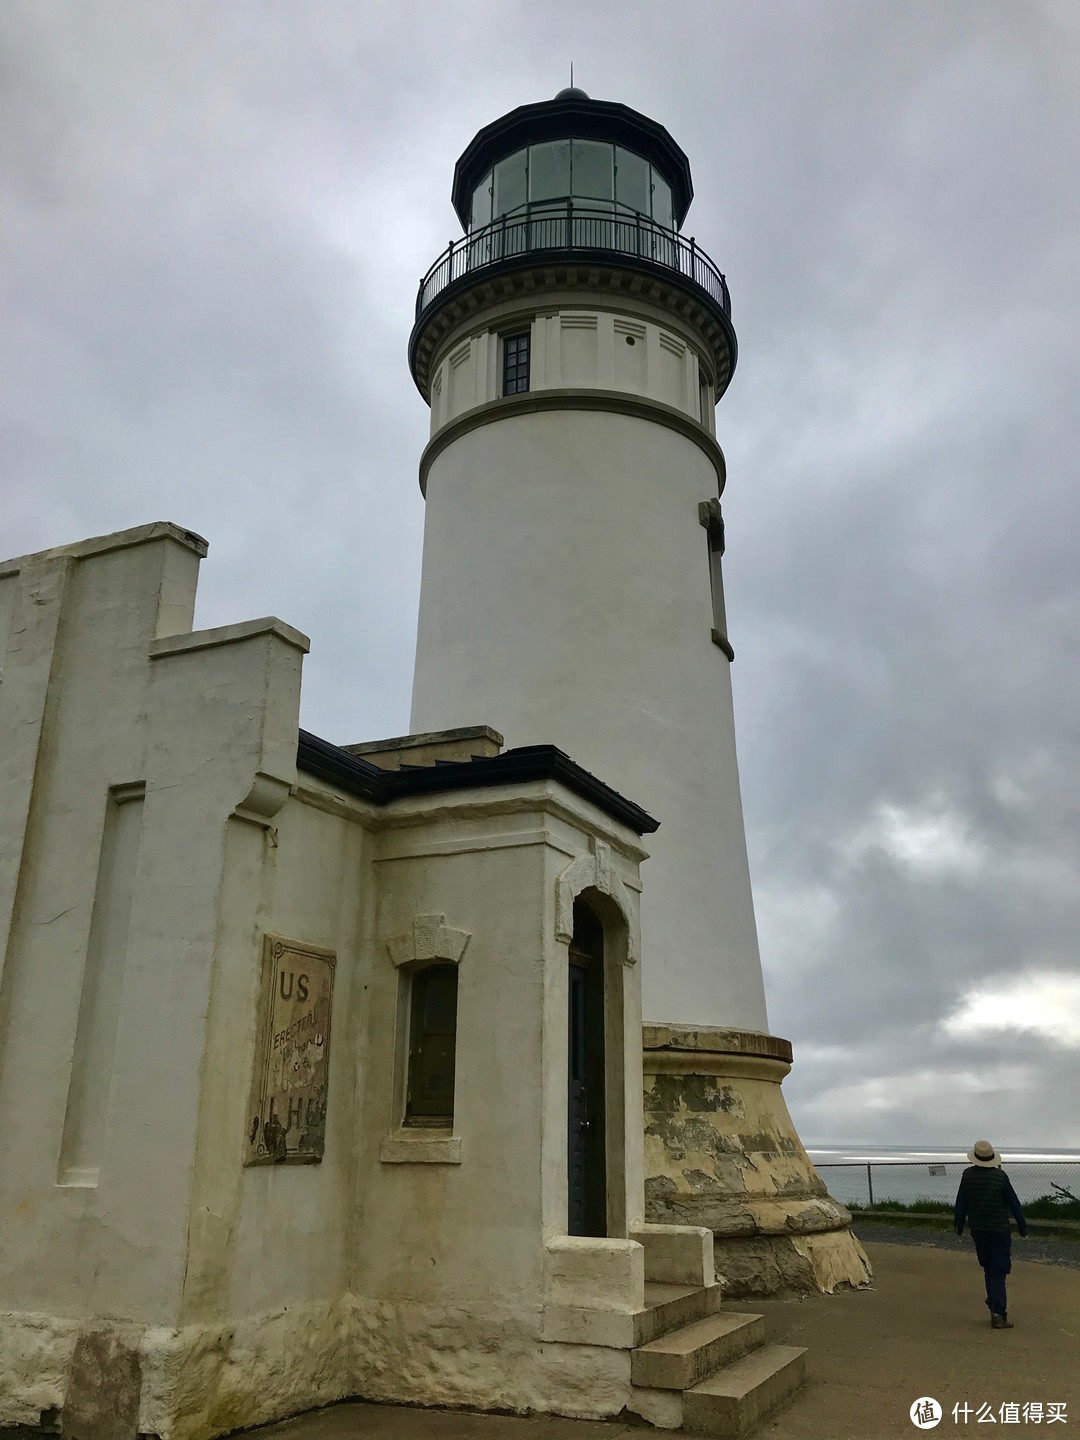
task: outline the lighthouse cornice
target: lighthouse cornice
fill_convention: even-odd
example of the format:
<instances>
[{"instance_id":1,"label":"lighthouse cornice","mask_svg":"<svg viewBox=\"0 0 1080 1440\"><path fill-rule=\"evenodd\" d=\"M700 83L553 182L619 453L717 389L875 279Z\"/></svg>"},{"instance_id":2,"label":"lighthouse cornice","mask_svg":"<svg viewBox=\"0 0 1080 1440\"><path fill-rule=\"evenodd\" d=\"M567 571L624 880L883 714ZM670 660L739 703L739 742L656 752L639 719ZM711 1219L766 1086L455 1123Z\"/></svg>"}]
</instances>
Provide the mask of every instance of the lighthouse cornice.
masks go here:
<instances>
[{"instance_id":1,"label":"lighthouse cornice","mask_svg":"<svg viewBox=\"0 0 1080 1440\"><path fill-rule=\"evenodd\" d=\"M690 328L709 357L716 400L725 392L737 363L738 345L731 319L726 284L707 256L695 248L694 256L712 268L718 283L707 288L701 281L703 268L679 270L663 263L609 251L544 251L513 255L481 267L465 268L441 285L425 302L425 285L438 270L438 262L421 286L416 319L409 343L410 368L421 395L430 403L433 363L448 338L461 327L482 322L486 312L512 301L545 307L558 292L578 292L589 305L646 306ZM453 247L442 258L452 261Z\"/></svg>"}]
</instances>

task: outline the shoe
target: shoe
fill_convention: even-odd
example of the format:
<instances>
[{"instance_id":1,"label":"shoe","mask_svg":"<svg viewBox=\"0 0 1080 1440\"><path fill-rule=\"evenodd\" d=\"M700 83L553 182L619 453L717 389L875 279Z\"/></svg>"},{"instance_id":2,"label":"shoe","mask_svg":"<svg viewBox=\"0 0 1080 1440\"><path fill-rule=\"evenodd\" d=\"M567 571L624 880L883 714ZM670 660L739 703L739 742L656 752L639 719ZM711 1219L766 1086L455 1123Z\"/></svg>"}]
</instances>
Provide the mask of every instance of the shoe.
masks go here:
<instances>
[{"instance_id":1,"label":"shoe","mask_svg":"<svg viewBox=\"0 0 1080 1440\"><path fill-rule=\"evenodd\" d=\"M1014 1328L1013 1323L1003 1314L992 1313L991 1320L992 1329L1003 1329Z\"/></svg>"}]
</instances>

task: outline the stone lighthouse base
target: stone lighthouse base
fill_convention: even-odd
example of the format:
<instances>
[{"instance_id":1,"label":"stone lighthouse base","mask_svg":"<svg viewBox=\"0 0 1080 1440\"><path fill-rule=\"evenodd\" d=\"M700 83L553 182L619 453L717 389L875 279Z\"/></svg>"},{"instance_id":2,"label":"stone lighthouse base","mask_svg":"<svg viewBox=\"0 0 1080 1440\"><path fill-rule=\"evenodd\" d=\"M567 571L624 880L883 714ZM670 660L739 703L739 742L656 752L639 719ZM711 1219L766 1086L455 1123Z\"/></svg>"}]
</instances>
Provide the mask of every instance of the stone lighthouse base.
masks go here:
<instances>
[{"instance_id":1,"label":"stone lighthouse base","mask_svg":"<svg viewBox=\"0 0 1080 1440\"><path fill-rule=\"evenodd\" d=\"M788 1040L745 1030L647 1025L643 1026L646 1218L649 1222L703 1226L713 1230L716 1272L729 1296L761 1296L784 1291L825 1291L868 1284L873 1275L863 1248L850 1230L851 1212L829 1196L796 1133L780 1087L791 1067L792 1049Z\"/></svg>"}]
</instances>

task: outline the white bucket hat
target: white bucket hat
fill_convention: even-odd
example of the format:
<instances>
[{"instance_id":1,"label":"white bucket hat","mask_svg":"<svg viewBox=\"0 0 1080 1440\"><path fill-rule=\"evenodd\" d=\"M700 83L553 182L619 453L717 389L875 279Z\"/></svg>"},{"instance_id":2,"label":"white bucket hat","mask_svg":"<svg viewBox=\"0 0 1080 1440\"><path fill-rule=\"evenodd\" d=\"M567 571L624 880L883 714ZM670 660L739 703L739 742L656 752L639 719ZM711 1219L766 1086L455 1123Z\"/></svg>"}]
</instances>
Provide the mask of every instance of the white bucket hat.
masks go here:
<instances>
[{"instance_id":1,"label":"white bucket hat","mask_svg":"<svg viewBox=\"0 0 1080 1440\"><path fill-rule=\"evenodd\" d=\"M994 1148L988 1140L977 1140L966 1156L973 1164L984 1167L1001 1167L1002 1159L999 1153L995 1152Z\"/></svg>"}]
</instances>

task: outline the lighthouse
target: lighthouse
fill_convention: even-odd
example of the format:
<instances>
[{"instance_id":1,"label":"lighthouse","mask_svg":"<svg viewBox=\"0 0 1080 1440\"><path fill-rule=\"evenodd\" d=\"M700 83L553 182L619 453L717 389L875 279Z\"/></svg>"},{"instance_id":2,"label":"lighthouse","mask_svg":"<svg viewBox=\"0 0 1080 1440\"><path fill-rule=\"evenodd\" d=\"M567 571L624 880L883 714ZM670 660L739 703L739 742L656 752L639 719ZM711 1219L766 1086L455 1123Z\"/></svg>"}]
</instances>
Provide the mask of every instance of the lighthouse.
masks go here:
<instances>
[{"instance_id":1,"label":"lighthouse","mask_svg":"<svg viewBox=\"0 0 1080 1440\"><path fill-rule=\"evenodd\" d=\"M716 1239L718 1268L736 1293L863 1282L867 1267L844 1210L827 1196L792 1125L779 1086L793 1059L789 1042L770 1033L757 937L737 765L731 679L734 655L723 594L725 457L716 436L715 408L735 373L738 349L726 276L684 224L694 195L688 157L663 126L639 112L570 87L549 101L521 106L481 129L456 162L451 198L462 229L421 281L408 353L414 381L431 411L431 433L419 465L426 517L411 726L414 734L485 724L515 747L551 744L661 821L644 868L641 906L646 1204L649 1220L710 1226Z\"/></svg>"}]
</instances>

